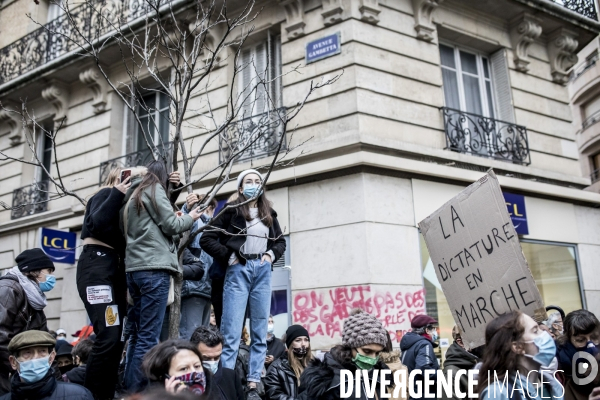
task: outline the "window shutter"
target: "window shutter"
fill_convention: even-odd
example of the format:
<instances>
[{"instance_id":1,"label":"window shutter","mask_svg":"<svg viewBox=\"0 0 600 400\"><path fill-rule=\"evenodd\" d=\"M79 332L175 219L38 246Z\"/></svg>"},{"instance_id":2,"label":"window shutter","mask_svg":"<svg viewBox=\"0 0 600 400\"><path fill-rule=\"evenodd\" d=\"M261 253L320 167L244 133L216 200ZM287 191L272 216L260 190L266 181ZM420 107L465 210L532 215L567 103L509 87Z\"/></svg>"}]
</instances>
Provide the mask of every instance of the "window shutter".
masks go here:
<instances>
[{"instance_id":1,"label":"window shutter","mask_svg":"<svg viewBox=\"0 0 600 400\"><path fill-rule=\"evenodd\" d=\"M252 115L252 107L253 99L249 95L252 85L252 81L251 83L253 73L252 72L253 66L251 63L252 52L248 49L241 51L240 59L241 57L240 64L243 69L239 82L240 88L240 93L242 93L242 98L241 98L244 102L242 108L242 115L240 115L241 118L245 118ZM246 99L247 95L249 97Z\"/></svg>"},{"instance_id":2,"label":"window shutter","mask_svg":"<svg viewBox=\"0 0 600 400\"><path fill-rule=\"evenodd\" d=\"M508 64L506 54L506 49L501 49L491 55L490 59L492 68L492 74L498 119L509 122L515 123L515 118L512 98Z\"/></svg>"},{"instance_id":3,"label":"window shutter","mask_svg":"<svg viewBox=\"0 0 600 400\"><path fill-rule=\"evenodd\" d=\"M254 64L259 80L268 80L269 78L267 63L267 51L268 47L265 43L261 43L256 48ZM265 112L268 108L269 99L267 97L266 85L257 85L256 96L256 104L254 114L256 115Z\"/></svg>"}]
</instances>

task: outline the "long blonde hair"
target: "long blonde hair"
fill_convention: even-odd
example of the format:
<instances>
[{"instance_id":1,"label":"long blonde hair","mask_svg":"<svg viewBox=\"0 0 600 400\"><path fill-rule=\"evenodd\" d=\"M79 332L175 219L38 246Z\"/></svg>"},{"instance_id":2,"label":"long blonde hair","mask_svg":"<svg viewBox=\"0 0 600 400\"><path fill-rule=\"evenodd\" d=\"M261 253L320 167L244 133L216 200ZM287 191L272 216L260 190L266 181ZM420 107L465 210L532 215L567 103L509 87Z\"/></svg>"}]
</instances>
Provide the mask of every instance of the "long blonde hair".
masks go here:
<instances>
[{"instance_id":1,"label":"long blonde hair","mask_svg":"<svg viewBox=\"0 0 600 400\"><path fill-rule=\"evenodd\" d=\"M308 365L313 358L311 347L309 342L306 355L301 359L296 356L290 347L287 352L288 354L288 360L289 364L297 379L298 385L300 384L300 377L304 370Z\"/></svg>"},{"instance_id":2,"label":"long blonde hair","mask_svg":"<svg viewBox=\"0 0 600 400\"><path fill-rule=\"evenodd\" d=\"M120 176L122 168L120 167L115 167L110 170L107 177L101 186L95 191L89 195L85 198L86 202L103 189L107 188L111 188L115 186L120 183Z\"/></svg>"}]
</instances>

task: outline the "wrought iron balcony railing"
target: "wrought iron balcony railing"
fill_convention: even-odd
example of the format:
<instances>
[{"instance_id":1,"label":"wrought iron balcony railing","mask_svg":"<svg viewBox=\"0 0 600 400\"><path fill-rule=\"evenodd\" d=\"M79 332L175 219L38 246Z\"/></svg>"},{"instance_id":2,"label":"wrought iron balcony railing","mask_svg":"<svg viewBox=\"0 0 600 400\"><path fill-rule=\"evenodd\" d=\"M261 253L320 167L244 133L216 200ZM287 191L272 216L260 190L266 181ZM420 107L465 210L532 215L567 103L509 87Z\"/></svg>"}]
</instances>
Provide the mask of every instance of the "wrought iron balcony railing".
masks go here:
<instances>
[{"instance_id":1,"label":"wrought iron balcony railing","mask_svg":"<svg viewBox=\"0 0 600 400\"><path fill-rule=\"evenodd\" d=\"M570 10L580 14L586 17L597 21L598 17L594 0L551 0L551 1L564 7Z\"/></svg>"},{"instance_id":2,"label":"wrought iron balcony railing","mask_svg":"<svg viewBox=\"0 0 600 400\"><path fill-rule=\"evenodd\" d=\"M530 164L530 154L526 127L454 109L442 107L444 117L447 149L463 153L467 153L525 165Z\"/></svg>"},{"instance_id":3,"label":"wrought iron balcony railing","mask_svg":"<svg viewBox=\"0 0 600 400\"><path fill-rule=\"evenodd\" d=\"M592 183L594 183L600 181L600 169L595 169L597 170L592 171L591 175L590 175Z\"/></svg>"},{"instance_id":4,"label":"wrought iron balcony railing","mask_svg":"<svg viewBox=\"0 0 600 400\"><path fill-rule=\"evenodd\" d=\"M129 168L139 166L145 166L151 161L155 159L154 152L148 148L147 148L130 153L102 162L99 167L99 185L103 184L113 168ZM161 153L160 155L169 159L173 144L174 143L170 142L164 146L157 146Z\"/></svg>"},{"instance_id":5,"label":"wrought iron balcony railing","mask_svg":"<svg viewBox=\"0 0 600 400\"><path fill-rule=\"evenodd\" d=\"M43 212L47 210L47 206L49 195L48 191L49 185L49 181L41 181L27 186L16 189L13 192L11 219L15 219Z\"/></svg>"},{"instance_id":6,"label":"wrought iron balcony railing","mask_svg":"<svg viewBox=\"0 0 600 400\"><path fill-rule=\"evenodd\" d=\"M598 54L595 55L595 56L587 60L586 61L585 63L575 70L572 71L571 76L571 81L574 81L591 68L594 67L598 60Z\"/></svg>"},{"instance_id":7,"label":"wrought iron balcony railing","mask_svg":"<svg viewBox=\"0 0 600 400\"><path fill-rule=\"evenodd\" d=\"M231 124L220 138L220 152L219 157L220 163L227 161L235 154L246 149L234 158L236 162L240 162L263 157L266 157L275 153L284 132L284 126L282 120L286 118L286 108L280 108L260 114L242 119ZM285 138L284 136L282 149L286 148Z\"/></svg>"},{"instance_id":8,"label":"wrought iron balcony railing","mask_svg":"<svg viewBox=\"0 0 600 400\"><path fill-rule=\"evenodd\" d=\"M584 120L582 124L582 131L595 124L600 121L600 111L597 111Z\"/></svg>"},{"instance_id":9,"label":"wrought iron balcony railing","mask_svg":"<svg viewBox=\"0 0 600 400\"><path fill-rule=\"evenodd\" d=\"M0 85L56 59L70 52L77 50L79 45L85 45L87 40L92 42L122 26L150 12L152 8L147 0L93 0L74 8L70 12L57 18L0 50ZM160 3L168 3L164 0Z\"/></svg>"}]
</instances>

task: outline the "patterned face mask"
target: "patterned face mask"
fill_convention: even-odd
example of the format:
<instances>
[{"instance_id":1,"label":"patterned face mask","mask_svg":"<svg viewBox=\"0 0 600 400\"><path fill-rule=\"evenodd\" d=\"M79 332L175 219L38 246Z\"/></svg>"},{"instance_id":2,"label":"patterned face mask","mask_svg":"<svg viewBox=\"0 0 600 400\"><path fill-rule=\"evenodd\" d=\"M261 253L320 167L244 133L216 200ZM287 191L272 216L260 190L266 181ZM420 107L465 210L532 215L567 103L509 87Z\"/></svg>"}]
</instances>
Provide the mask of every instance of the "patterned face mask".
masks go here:
<instances>
[{"instance_id":1,"label":"patterned face mask","mask_svg":"<svg viewBox=\"0 0 600 400\"><path fill-rule=\"evenodd\" d=\"M187 386L189 391L193 393L198 395L202 395L205 391L206 385L206 377L204 372L194 372L190 373L174 378Z\"/></svg>"}]
</instances>

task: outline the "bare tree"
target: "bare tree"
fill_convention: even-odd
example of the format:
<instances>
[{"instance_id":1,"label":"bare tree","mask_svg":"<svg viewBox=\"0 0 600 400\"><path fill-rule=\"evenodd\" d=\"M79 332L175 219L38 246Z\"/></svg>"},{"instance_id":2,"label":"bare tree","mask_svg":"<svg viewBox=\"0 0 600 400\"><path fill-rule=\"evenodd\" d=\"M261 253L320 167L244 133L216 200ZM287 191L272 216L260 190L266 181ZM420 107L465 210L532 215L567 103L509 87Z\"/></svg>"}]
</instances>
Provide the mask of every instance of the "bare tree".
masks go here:
<instances>
[{"instance_id":1,"label":"bare tree","mask_svg":"<svg viewBox=\"0 0 600 400\"><path fill-rule=\"evenodd\" d=\"M337 80L339 75L311 84L302 98L296 99L294 107L282 108L278 84L283 76L271 60L275 55L269 45L266 62L249 56L245 44L254 31L254 22L260 13L253 0L236 2L237 9L230 11L226 0L191 1L187 0L140 0L132 6L134 0L87 0L72 10L67 2L55 2L62 10L68 29L55 29L53 24L42 25L49 35L80 55L93 61L98 72L127 107L130 116L139 128L146 146L153 154L155 159L164 159L170 171L183 170L186 192L191 193L193 183L209 180L212 184L199 207L204 210L230 179L234 162L244 159L253 159L257 149L273 158L262 167L265 171L264 186L274 169L292 161L289 154L303 143L292 146L286 138L289 127L314 91ZM169 112L161 116L169 122L171 144L156 140L150 133L159 128L156 113L157 105L144 102L144 94L155 92L169 100ZM227 105L215 104L211 94L212 86L227 64L232 65L227 83ZM219 163L193 179L194 169L200 159L215 143L220 152ZM169 337L178 337L181 279L180 275L176 282L175 301L171 308ZM57 188L58 195L79 197L62 182L56 158L56 170L52 182ZM30 116L24 101L21 110L3 110L19 114L25 128L41 126ZM197 233L201 230L184 236L179 245L179 256ZM184 131L198 133L200 143L184 139ZM105 66L119 64L125 72L119 76ZM84 8L93 24L83 23L79 16ZM300 73L298 66L285 73ZM49 135L54 140L59 129ZM35 149L35 133L30 148ZM39 158L33 164L40 166Z\"/></svg>"}]
</instances>

